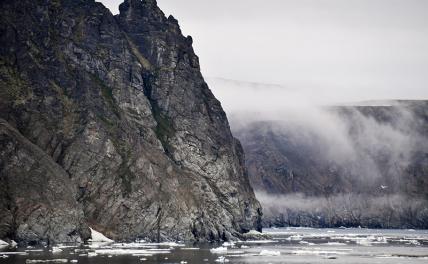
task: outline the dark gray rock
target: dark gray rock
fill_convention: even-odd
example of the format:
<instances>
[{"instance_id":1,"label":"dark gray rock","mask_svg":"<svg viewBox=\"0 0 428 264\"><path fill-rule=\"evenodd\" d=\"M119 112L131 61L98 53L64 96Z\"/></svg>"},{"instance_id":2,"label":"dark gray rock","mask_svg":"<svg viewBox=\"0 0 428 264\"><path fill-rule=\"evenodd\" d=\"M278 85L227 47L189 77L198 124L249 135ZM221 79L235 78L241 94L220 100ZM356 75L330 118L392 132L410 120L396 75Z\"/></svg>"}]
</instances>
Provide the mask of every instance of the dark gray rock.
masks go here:
<instances>
[{"instance_id":1,"label":"dark gray rock","mask_svg":"<svg viewBox=\"0 0 428 264\"><path fill-rule=\"evenodd\" d=\"M5 120L0 119L0 198L0 237L12 237L19 242L37 243L42 237L48 241L81 242L89 236L89 230L84 221L83 213L75 198L75 188L72 184L66 172L38 147L30 142L15 129L10 126Z\"/></svg>"},{"instance_id":2,"label":"dark gray rock","mask_svg":"<svg viewBox=\"0 0 428 264\"><path fill-rule=\"evenodd\" d=\"M191 46L192 38L182 36L176 20L172 17L166 18L154 1L127 0L120 6L121 14L115 17L102 5L93 1L45 1L1 1L0 74L0 115L21 134L45 153L66 173L61 175L73 183L65 185L77 200L76 210L83 212L86 224L114 239L130 239L144 237L155 240L161 239L210 240L231 239L251 229L260 229L261 210L249 183L240 144L231 134L226 116L204 81L200 72L198 60ZM50 239L62 241L62 234ZM48 239L44 234L39 234L39 240ZM32 176L31 170L21 177ZM86 238L84 232L80 232L81 238Z\"/></svg>"}]
</instances>

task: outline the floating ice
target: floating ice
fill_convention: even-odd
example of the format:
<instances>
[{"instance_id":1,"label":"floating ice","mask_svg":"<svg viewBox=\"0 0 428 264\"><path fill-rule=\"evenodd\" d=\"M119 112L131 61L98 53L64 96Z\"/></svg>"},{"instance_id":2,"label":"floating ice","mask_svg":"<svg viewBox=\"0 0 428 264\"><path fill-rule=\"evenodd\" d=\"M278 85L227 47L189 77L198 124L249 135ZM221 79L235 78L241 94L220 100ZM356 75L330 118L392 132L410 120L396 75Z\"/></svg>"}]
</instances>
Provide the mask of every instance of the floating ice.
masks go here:
<instances>
[{"instance_id":1,"label":"floating ice","mask_svg":"<svg viewBox=\"0 0 428 264\"><path fill-rule=\"evenodd\" d=\"M101 233L91 228L90 227L91 233L91 239L88 241L95 242L114 242L114 241L108 238Z\"/></svg>"},{"instance_id":2,"label":"floating ice","mask_svg":"<svg viewBox=\"0 0 428 264\"><path fill-rule=\"evenodd\" d=\"M312 246L316 244L306 241L299 241L299 244L304 245Z\"/></svg>"},{"instance_id":3,"label":"floating ice","mask_svg":"<svg viewBox=\"0 0 428 264\"><path fill-rule=\"evenodd\" d=\"M223 256L220 256L214 261L220 263L225 263L230 261Z\"/></svg>"},{"instance_id":4,"label":"floating ice","mask_svg":"<svg viewBox=\"0 0 428 264\"><path fill-rule=\"evenodd\" d=\"M295 250L291 252L292 254L299 255L347 255L348 253L344 251L348 251L346 250L340 250L338 249L334 250L330 250L312 249L298 249L300 250Z\"/></svg>"},{"instance_id":5,"label":"floating ice","mask_svg":"<svg viewBox=\"0 0 428 264\"><path fill-rule=\"evenodd\" d=\"M0 240L0 249L3 249L9 247L9 244L6 242L2 240Z\"/></svg>"},{"instance_id":6,"label":"floating ice","mask_svg":"<svg viewBox=\"0 0 428 264\"><path fill-rule=\"evenodd\" d=\"M262 233L255 230L251 230L248 232L244 234L251 235L264 235Z\"/></svg>"},{"instance_id":7,"label":"floating ice","mask_svg":"<svg viewBox=\"0 0 428 264\"><path fill-rule=\"evenodd\" d=\"M38 259L28 259L27 258L26 263L67 263L68 261L68 259L52 259L48 260Z\"/></svg>"},{"instance_id":8,"label":"floating ice","mask_svg":"<svg viewBox=\"0 0 428 264\"><path fill-rule=\"evenodd\" d=\"M234 247L235 245L235 243L233 242L224 242L222 245L225 247Z\"/></svg>"},{"instance_id":9,"label":"floating ice","mask_svg":"<svg viewBox=\"0 0 428 264\"><path fill-rule=\"evenodd\" d=\"M246 240L248 241L243 241L240 243L249 244L261 244L274 243L278 243L278 241L272 240Z\"/></svg>"},{"instance_id":10,"label":"floating ice","mask_svg":"<svg viewBox=\"0 0 428 264\"><path fill-rule=\"evenodd\" d=\"M263 250L258 254L261 256L278 256L280 255L280 251L264 250Z\"/></svg>"},{"instance_id":11,"label":"floating ice","mask_svg":"<svg viewBox=\"0 0 428 264\"><path fill-rule=\"evenodd\" d=\"M168 249L98 249L94 251L96 252L94 253L101 255L124 255L143 256L151 256L155 254L168 254L172 252Z\"/></svg>"},{"instance_id":12,"label":"floating ice","mask_svg":"<svg viewBox=\"0 0 428 264\"><path fill-rule=\"evenodd\" d=\"M328 242L324 245L333 246L346 246L346 244L345 243L335 242Z\"/></svg>"},{"instance_id":13,"label":"floating ice","mask_svg":"<svg viewBox=\"0 0 428 264\"><path fill-rule=\"evenodd\" d=\"M219 248L213 248L209 250L211 251L209 252L218 254L227 253L227 247L217 247Z\"/></svg>"},{"instance_id":14,"label":"floating ice","mask_svg":"<svg viewBox=\"0 0 428 264\"><path fill-rule=\"evenodd\" d=\"M408 243L406 244L415 245L421 245L419 244L421 243L416 240L408 240Z\"/></svg>"},{"instance_id":15,"label":"floating ice","mask_svg":"<svg viewBox=\"0 0 428 264\"><path fill-rule=\"evenodd\" d=\"M301 235L293 235L289 237L288 240L302 240L303 238L303 236Z\"/></svg>"},{"instance_id":16,"label":"floating ice","mask_svg":"<svg viewBox=\"0 0 428 264\"><path fill-rule=\"evenodd\" d=\"M62 252L62 249L58 247L54 247L56 246L52 247L52 251L51 249L52 253L58 253Z\"/></svg>"}]
</instances>

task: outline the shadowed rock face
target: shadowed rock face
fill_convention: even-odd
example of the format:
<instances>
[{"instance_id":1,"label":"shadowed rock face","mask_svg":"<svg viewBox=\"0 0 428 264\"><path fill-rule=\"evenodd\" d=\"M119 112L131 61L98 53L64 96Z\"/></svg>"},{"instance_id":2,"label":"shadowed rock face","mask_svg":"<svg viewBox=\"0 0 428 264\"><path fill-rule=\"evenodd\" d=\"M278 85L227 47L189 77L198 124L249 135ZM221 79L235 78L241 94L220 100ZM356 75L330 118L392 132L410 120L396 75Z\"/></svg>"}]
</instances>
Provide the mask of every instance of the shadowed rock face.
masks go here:
<instances>
[{"instance_id":1,"label":"shadowed rock face","mask_svg":"<svg viewBox=\"0 0 428 264\"><path fill-rule=\"evenodd\" d=\"M226 115L202 78L197 57L193 52L191 38L182 36L178 23L173 17L166 18L154 1L127 0L120 7L120 14L115 17L101 4L90 0L22 1L1 1L0 21L0 107L1 127L0 173L1 193L0 212L6 216L0 219L0 238L11 238L24 242L84 240L88 238L88 225L114 239L133 239L139 237L154 239L216 240L229 239L251 229L260 229L261 210L249 183L240 144L231 134Z\"/></svg>"}]
</instances>

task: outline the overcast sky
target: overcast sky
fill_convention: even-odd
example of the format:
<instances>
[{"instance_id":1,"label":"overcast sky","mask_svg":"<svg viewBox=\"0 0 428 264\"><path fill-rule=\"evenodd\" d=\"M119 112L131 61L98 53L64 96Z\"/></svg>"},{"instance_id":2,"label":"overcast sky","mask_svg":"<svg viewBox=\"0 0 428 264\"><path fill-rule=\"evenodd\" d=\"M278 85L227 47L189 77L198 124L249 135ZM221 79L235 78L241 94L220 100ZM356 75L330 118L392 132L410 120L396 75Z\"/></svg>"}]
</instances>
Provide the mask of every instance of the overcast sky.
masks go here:
<instances>
[{"instance_id":1,"label":"overcast sky","mask_svg":"<svg viewBox=\"0 0 428 264\"><path fill-rule=\"evenodd\" d=\"M166 15L171 14L178 19L184 34L193 36L195 50L200 59L202 70L212 89L223 103L229 89L241 89L237 94L246 92L246 82L272 84L280 86L269 86L257 85L256 90L267 93L274 87L275 97L287 97L287 91L311 97L312 101L325 102L349 101L375 99L428 99L428 0L229 0L158 0L159 5ZM116 14L121 0L103 0L102 2ZM242 81L239 86L234 82L224 85L227 81L215 79L220 78Z\"/></svg>"}]
</instances>

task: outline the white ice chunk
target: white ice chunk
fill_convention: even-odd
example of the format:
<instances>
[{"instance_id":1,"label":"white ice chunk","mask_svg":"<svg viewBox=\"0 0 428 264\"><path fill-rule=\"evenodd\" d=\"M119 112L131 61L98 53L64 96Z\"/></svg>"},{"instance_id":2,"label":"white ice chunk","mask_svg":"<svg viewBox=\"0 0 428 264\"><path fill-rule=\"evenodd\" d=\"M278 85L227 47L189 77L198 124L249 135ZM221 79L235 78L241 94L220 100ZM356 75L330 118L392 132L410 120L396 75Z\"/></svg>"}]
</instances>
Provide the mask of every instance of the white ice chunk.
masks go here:
<instances>
[{"instance_id":1,"label":"white ice chunk","mask_svg":"<svg viewBox=\"0 0 428 264\"><path fill-rule=\"evenodd\" d=\"M218 254L227 253L227 247L217 247L219 248L213 248L209 250L211 251L209 252Z\"/></svg>"},{"instance_id":2,"label":"white ice chunk","mask_svg":"<svg viewBox=\"0 0 428 264\"><path fill-rule=\"evenodd\" d=\"M67 263L68 261L68 259L52 259L48 260L38 259L31 260L33 259L28 259L27 258L26 263Z\"/></svg>"},{"instance_id":3,"label":"white ice chunk","mask_svg":"<svg viewBox=\"0 0 428 264\"><path fill-rule=\"evenodd\" d=\"M262 233L255 230L251 230L245 234L249 235L264 235Z\"/></svg>"},{"instance_id":4,"label":"white ice chunk","mask_svg":"<svg viewBox=\"0 0 428 264\"><path fill-rule=\"evenodd\" d=\"M235 243L233 242L225 242L221 245L224 247L234 247L235 245Z\"/></svg>"},{"instance_id":5,"label":"white ice chunk","mask_svg":"<svg viewBox=\"0 0 428 264\"><path fill-rule=\"evenodd\" d=\"M52 251L51 249L52 253L58 253L62 252L62 249L58 247L54 247L56 246L52 247Z\"/></svg>"},{"instance_id":6,"label":"white ice chunk","mask_svg":"<svg viewBox=\"0 0 428 264\"><path fill-rule=\"evenodd\" d=\"M346 246L346 244L345 243L335 242L327 242L326 245L333 246Z\"/></svg>"},{"instance_id":7,"label":"white ice chunk","mask_svg":"<svg viewBox=\"0 0 428 264\"><path fill-rule=\"evenodd\" d=\"M28 255L28 253L26 252L22 252L16 251L18 252L1 252L0 254L3 255Z\"/></svg>"},{"instance_id":8,"label":"white ice chunk","mask_svg":"<svg viewBox=\"0 0 428 264\"><path fill-rule=\"evenodd\" d=\"M94 251L96 252L94 253L101 255L124 255L143 256L151 256L155 254L168 254L172 252L168 249L98 249Z\"/></svg>"},{"instance_id":9,"label":"white ice chunk","mask_svg":"<svg viewBox=\"0 0 428 264\"><path fill-rule=\"evenodd\" d=\"M278 256L280 255L280 251L264 250L263 250L258 254L261 256Z\"/></svg>"},{"instance_id":10,"label":"white ice chunk","mask_svg":"<svg viewBox=\"0 0 428 264\"><path fill-rule=\"evenodd\" d=\"M114 242L113 240L108 238L101 233L91 228L90 227L91 233L91 239L88 241L95 242Z\"/></svg>"},{"instance_id":11,"label":"white ice chunk","mask_svg":"<svg viewBox=\"0 0 428 264\"><path fill-rule=\"evenodd\" d=\"M223 256L220 256L214 261L220 263L225 263L230 261Z\"/></svg>"}]
</instances>

